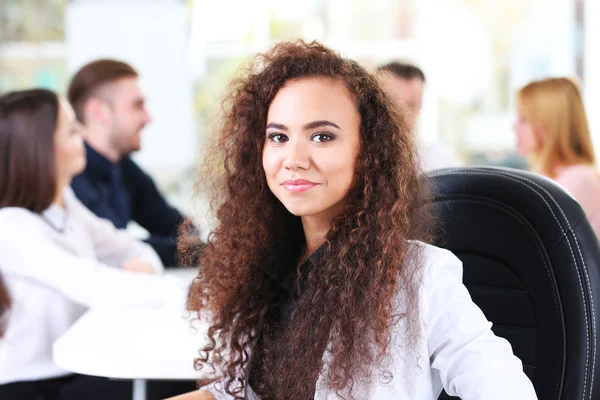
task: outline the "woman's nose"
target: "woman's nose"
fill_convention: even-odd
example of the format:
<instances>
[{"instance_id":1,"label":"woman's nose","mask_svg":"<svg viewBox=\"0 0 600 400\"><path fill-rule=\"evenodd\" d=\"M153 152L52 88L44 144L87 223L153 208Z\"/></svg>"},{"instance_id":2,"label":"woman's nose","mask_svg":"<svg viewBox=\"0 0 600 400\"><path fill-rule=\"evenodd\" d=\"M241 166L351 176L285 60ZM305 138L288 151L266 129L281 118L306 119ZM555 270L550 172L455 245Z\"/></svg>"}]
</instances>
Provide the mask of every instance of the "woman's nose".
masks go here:
<instances>
[{"instance_id":1,"label":"woman's nose","mask_svg":"<svg viewBox=\"0 0 600 400\"><path fill-rule=\"evenodd\" d=\"M288 142L287 150L288 150L283 164L284 168L289 169L308 169L310 165L310 156L309 151L306 144L302 143L296 139L292 141Z\"/></svg>"}]
</instances>

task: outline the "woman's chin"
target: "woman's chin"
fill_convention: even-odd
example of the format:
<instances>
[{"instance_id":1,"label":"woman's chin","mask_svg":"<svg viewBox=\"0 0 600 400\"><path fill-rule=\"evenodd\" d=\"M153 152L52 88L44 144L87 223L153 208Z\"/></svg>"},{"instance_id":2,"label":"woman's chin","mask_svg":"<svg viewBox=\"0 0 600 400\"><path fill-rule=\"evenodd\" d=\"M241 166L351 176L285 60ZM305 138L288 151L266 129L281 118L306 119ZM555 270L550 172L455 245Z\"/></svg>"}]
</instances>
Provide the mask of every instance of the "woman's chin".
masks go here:
<instances>
[{"instance_id":1,"label":"woman's chin","mask_svg":"<svg viewBox=\"0 0 600 400\"><path fill-rule=\"evenodd\" d=\"M288 211L289 212L293 215L297 217L305 217L310 216L315 214L315 211L311 208L313 207L293 206L288 206L284 205Z\"/></svg>"}]
</instances>

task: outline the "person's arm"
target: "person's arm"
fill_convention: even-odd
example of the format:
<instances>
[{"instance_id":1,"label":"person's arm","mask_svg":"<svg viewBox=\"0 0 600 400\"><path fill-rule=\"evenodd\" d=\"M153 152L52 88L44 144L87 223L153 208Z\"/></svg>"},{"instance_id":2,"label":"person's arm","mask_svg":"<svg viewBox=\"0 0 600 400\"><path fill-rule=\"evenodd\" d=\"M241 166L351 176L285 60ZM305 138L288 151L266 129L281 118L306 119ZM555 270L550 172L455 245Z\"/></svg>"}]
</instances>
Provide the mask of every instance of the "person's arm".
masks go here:
<instances>
[{"instance_id":1,"label":"person's arm","mask_svg":"<svg viewBox=\"0 0 600 400\"><path fill-rule=\"evenodd\" d=\"M4 221L0 233L0 242L2 246L0 253L0 263L3 273L15 275L53 289L75 302L89 307L104 306L137 306L160 307L171 304L183 307L187 293L179 281L168 277L130 272L108 266L92 258L76 256L62 248L45 235L33 221L20 220Z\"/></svg>"},{"instance_id":2,"label":"person's arm","mask_svg":"<svg viewBox=\"0 0 600 400\"><path fill-rule=\"evenodd\" d=\"M90 184L89 179L85 171L78 175L72 179L70 187L76 196L88 209L92 210L94 197L92 188Z\"/></svg>"},{"instance_id":3,"label":"person's arm","mask_svg":"<svg viewBox=\"0 0 600 400\"><path fill-rule=\"evenodd\" d=\"M125 185L130 195L132 219L149 232L150 236L146 241L159 255L165 267L178 265L177 254L177 237L181 226L186 218L175 208L168 204L164 197L160 192L152 178L147 174L130 158L125 158L121 164L121 168ZM190 226L192 230L197 231L196 227Z\"/></svg>"},{"instance_id":4,"label":"person's arm","mask_svg":"<svg viewBox=\"0 0 600 400\"><path fill-rule=\"evenodd\" d=\"M117 229L110 221L97 217L78 200L70 189L65 189L65 200L68 208L68 212L72 218L76 218L80 223L84 225L93 241L94 247L98 260L106 264L119 267L134 259L143 261L153 267L155 272L163 272L163 265L160 259L152 247L135 239L127 231Z\"/></svg>"},{"instance_id":5,"label":"person's arm","mask_svg":"<svg viewBox=\"0 0 600 400\"><path fill-rule=\"evenodd\" d=\"M444 388L449 395L459 397L463 400L503 400L508 399L531 400L537 399L532 383L524 373L521 361L513 354L511 346L505 339L495 336L491 329L491 324L471 298L462 281L462 263L450 251L438 250L439 256L424 269L425 277L422 294L425 331L429 350L432 372L438 375Z\"/></svg>"},{"instance_id":6,"label":"person's arm","mask_svg":"<svg viewBox=\"0 0 600 400\"><path fill-rule=\"evenodd\" d=\"M178 265L177 248L177 238L170 236L163 236L151 235L143 242L152 247L152 248L160 258L161 261L165 267L170 267Z\"/></svg>"},{"instance_id":7,"label":"person's arm","mask_svg":"<svg viewBox=\"0 0 600 400\"><path fill-rule=\"evenodd\" d=\"M124 221L121 216L117 215L108 202L109 187L103 187L98 181L99 187L91 183L91 179L85 171L80 175L76 176L72 181L70 186L79 201L89 210L98 217L111 221L118 229L125 229L128 221Z\"/></svg>"}]
</instances>

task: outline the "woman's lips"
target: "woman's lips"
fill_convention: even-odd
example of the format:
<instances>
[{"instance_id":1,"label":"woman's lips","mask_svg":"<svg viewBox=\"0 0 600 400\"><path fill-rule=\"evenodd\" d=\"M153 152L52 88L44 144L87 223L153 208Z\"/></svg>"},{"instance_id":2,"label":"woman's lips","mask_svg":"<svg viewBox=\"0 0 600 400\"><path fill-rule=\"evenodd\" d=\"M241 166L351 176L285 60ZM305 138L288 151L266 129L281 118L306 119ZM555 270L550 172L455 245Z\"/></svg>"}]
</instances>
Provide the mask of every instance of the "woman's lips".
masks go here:
<instances>
[{"instance_id":1,"label":"woman's lips","mask_svg":"<svg viewBox=\"0 0 600 400\"><path fill-rule=\"evenodd\" d=\"M316 183L302 179L298 179L296 180L286 180L282 185L285 189L291 192L301 192L306 191L318 185Z\"/></svg>"}]
</instances>

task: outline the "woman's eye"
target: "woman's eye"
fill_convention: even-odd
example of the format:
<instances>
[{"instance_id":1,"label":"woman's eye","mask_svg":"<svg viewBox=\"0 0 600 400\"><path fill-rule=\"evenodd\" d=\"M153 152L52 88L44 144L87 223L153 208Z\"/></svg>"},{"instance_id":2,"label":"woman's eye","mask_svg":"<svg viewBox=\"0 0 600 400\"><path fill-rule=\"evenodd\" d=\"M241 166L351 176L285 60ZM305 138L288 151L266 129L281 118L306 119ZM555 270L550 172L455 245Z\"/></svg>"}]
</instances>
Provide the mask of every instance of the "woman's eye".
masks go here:
<instances>
[{"instance_id":1,"label":"woman's eye","mask_svg":"<svg viewBox=\"0 0 600 400\"><path fill-rule=\"evenodd\" d=\"M328 133L320 132L322 133L317 133L312 136L313 141L320 143L330 141L334 139L334 137L332 134Z\"/></svg>"},{"instance_id":2,"label":"woman's eye","mask_svg":"<svg viewBox=\"0 0 600 400\"><path fill-rule=\"evenodd\" d=\"M268 139L276 143L282 143L288 141L288 137L286 135L279 133L273 133L268 135Z\"/></svg>"}]
</instances>

